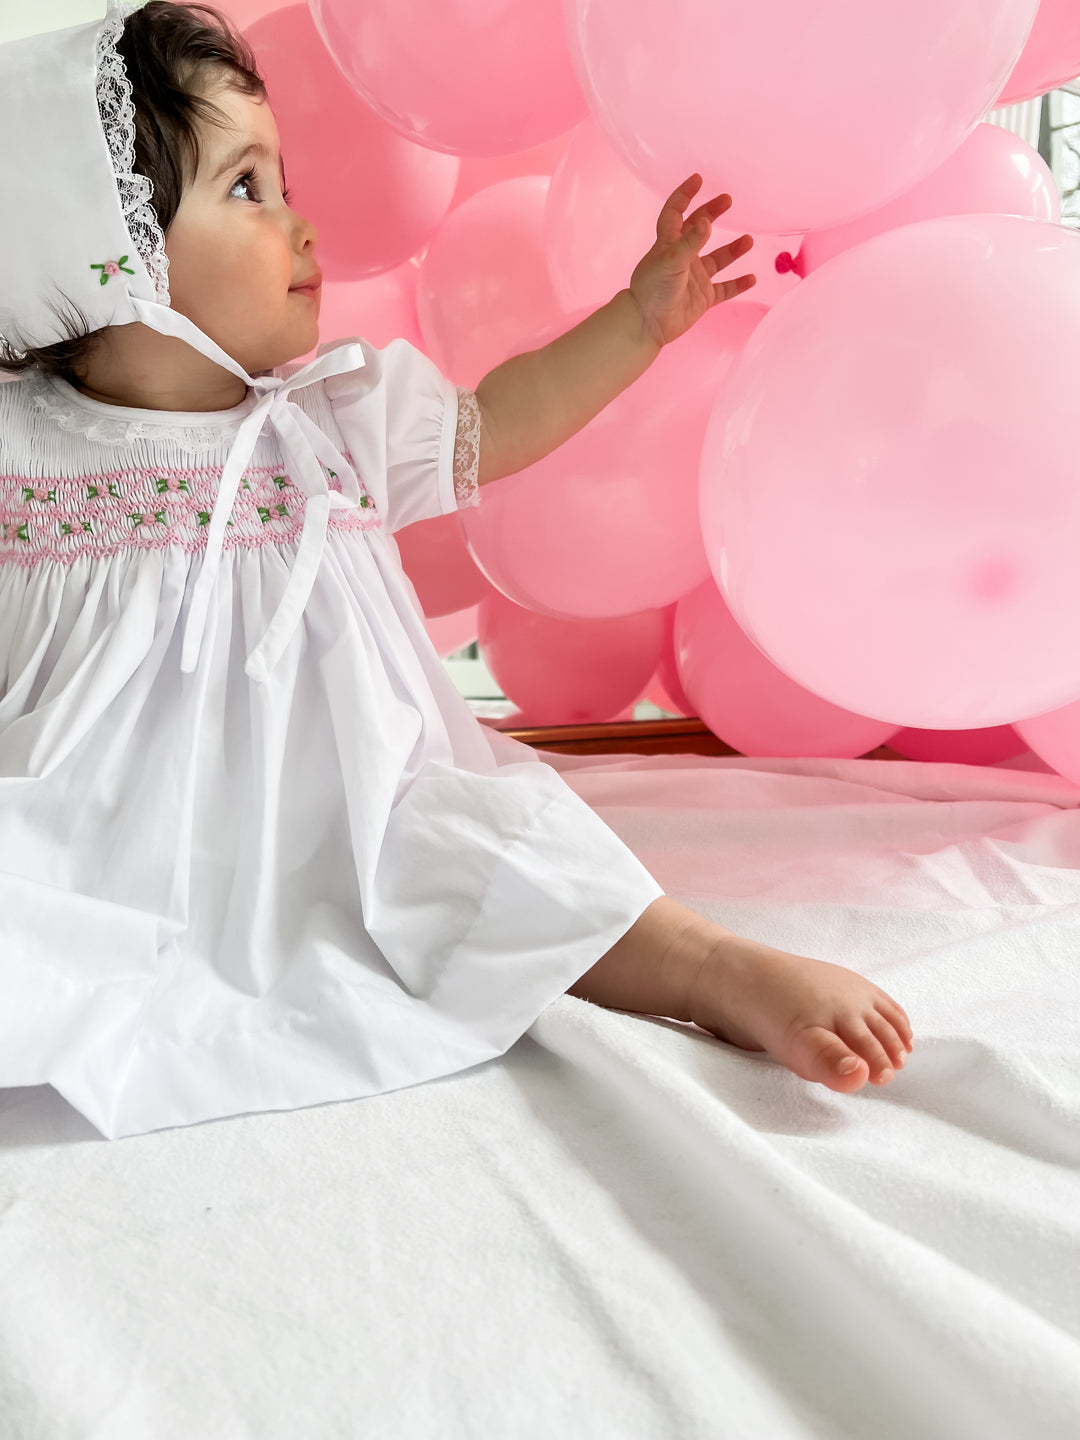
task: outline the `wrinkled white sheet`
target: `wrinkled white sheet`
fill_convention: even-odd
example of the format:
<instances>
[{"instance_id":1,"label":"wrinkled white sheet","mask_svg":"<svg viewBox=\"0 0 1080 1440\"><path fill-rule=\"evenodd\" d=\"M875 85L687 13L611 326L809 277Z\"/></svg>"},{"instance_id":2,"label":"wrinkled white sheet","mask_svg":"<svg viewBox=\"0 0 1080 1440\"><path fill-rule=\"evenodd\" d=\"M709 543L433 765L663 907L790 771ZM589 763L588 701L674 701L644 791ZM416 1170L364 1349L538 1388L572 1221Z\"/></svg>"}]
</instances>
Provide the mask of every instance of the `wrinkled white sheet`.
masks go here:
<instances>
[{"instance_id":1,"label":"wrinkled white sheet","mask_svg":"<svg viewBox=\"0 0 1080 1440\"><path fill-rule=\"evenodd\" d=\"M5 1440L353 1440L578 1440L1076 1440L1080 1421L1080 789L1049 773L911 762L670 757L544 755L677 899L739 933L868 974L903 1005L915 1028L915 1051L893 1083L844 1097L675 1021L608 1011L565 995L502 1058L400 1092L295 1111L243 1116L109 1142L49 1087L0 1091L0 1432Z\"/></svg>"}]
</instances>

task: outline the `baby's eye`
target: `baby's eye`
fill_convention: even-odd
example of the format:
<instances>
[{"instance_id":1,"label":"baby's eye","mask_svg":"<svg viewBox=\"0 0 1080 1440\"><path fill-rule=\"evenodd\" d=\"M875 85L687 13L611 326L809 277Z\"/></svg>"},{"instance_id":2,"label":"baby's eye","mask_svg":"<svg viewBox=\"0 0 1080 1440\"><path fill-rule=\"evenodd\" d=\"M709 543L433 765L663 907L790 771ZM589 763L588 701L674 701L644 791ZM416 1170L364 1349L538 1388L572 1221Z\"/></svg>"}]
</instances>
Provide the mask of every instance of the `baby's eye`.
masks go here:
<instances>
[{"instance_id":1,"label":"baby's eye","mask_svg":"<svg viewBox=\"0 0 1080 1440\"><path fill-rule=\"evenodd\" d=\"M261 202L261 196L257 184L257 176L254 168L237 178L230 190L230 194L241 184L248 188L256 203ZM291 192L287 189L282 192L282 197L285 204L289 206L291 199Z\"/></svg>"},{"instance_id":2,"label":"baby's eye","mask_svg":"<svg viewBox=\"0 0 1080 1440\"><path fill-rule=\"evenodd\" d=\"M250 170L235 180L230 190L230 194L235 190L237 186L243 185L247 187L257 203L260 198L259 192L256 185L256 176L254 171Z\"/></svg>"},{"instance_id":3,"label":"baby's eye","mask_svg":"<svg viewBox=\"0 0 1080 1440\"><path fill-rule=\"evenodd\" d=\"M236 177L229 190L229 194L232 194L238 184L248 187L249 191L257 201L259 198L259 192L255 188L255 171L250 170L245 175Z\"/></svg>"}]
</instances>

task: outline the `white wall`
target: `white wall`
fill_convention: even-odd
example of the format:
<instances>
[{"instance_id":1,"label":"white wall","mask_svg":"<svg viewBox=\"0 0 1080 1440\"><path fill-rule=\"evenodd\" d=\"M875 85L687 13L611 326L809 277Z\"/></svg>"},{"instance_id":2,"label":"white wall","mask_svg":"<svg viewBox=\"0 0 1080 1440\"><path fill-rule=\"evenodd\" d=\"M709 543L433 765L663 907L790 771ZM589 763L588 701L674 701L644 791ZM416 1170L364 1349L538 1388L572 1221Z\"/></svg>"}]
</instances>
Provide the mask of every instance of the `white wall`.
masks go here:
<instances>
[{"instance_id":1,"label":"white wall","mask_svg":"<svg viewBox=\"0 0 1080 1440\"><path fill-rule=\"evenodd\" d=\"M0 0L0 43L50 30L60 29L104 18L107 6L106 0Z\"/></svg>"}]
</instances>

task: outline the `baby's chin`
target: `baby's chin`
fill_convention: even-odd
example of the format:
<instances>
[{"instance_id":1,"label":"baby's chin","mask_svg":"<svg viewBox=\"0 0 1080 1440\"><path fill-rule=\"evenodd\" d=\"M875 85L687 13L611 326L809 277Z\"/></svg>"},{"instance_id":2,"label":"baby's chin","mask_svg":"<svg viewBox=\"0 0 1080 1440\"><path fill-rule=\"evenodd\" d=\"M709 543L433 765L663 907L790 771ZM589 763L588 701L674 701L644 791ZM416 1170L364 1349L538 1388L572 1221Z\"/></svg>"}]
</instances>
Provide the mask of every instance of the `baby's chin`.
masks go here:
<instances>
[{"instance_id":1,"label":"baby's chin","mask_svg":"<svg viewBox=\"0 0 1080 1440\"><path fill-rule=\"evenodd\" d=\"M309 363L317 358L318 339L315 346L303 351L298 344L286 344L265 351L258 356L256 362L258 369L246 362L243 355L229 350L230 355L242 365L253 379L269 376L285 365L298 362Z\"/></svg>"}]
</instances>

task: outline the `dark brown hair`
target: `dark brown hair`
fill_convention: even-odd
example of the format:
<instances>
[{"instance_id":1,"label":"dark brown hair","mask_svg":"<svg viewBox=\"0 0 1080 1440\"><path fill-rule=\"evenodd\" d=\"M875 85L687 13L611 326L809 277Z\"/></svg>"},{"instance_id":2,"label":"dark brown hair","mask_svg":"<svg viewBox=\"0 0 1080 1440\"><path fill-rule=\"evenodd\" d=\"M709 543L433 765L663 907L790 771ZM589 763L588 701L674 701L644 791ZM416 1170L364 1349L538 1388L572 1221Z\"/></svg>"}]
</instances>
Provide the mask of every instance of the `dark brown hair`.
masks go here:
<instances>
[{"instance_id":1,"label":"dark brown hair","mask_svg":"<svg viewBox=\"0 0 1080 1440\"><path fill-rule=\"evenodd\" d=\"M185 192L193 182L202 157L197 122L226 128L230 118L201 93L217 83L244 94L265 100L268 93L253 50L227 17L208 4L150 0L144 7L128 16L117 44L131 84L135 118L135 171L152 181L151 205L166 236ZM105 330L91 331L86 315L70 299L67 316L54 309L68 332L68 338L18 357L12 345L0 339L0 369L15 374L33 370L74 382Z\"/></svg>"}]
</instances>

